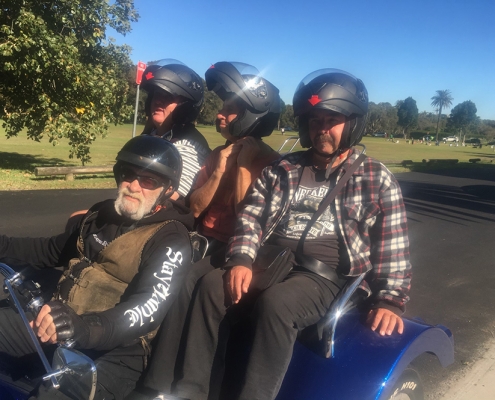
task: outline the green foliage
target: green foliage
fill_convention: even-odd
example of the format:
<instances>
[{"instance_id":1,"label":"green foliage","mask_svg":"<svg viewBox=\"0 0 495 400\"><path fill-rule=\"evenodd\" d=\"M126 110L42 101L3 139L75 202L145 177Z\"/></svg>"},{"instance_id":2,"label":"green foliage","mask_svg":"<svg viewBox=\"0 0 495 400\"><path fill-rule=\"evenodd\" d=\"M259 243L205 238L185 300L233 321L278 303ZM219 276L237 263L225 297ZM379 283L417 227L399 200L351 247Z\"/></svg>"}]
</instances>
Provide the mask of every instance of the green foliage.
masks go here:
<instances>
[{"instance_id":1,"label":"green foliage","mask_svg":"<svg viewBox=\"0 0 495 400\"><path fill-rule=\"evenodd\" d=\"M394 134L397 133L397 110L389 103L382 103L376 104L370 101L369 107L367 123L366 128L366 133L371 134L377 132L385 132Z\"/></svg>"},{"instance_id":2,"label":"green foliage","mask_svg":"<svg viewBox=\"0 0 495 400\"><path fill-rule=\"evenodd\" d=\"M410 129L416 127L418 120L418 109L415 101L412 97L408 97L403 101L401 101L397 111L398 120L397 124L403 128L406 135Z\"/></svg>"},{"instance_id":3,"label":"green foliage","mask_svg":"<svg viewBox=\"0 0 495 400\"><path fill-rule=\"evenodd\" d=\"M489 142L495 140L495 121L493 120L482 120L478 128L480 134Z\"/></svg>"},{"instance_id":4,"label":"green foliage","mask_svg":"<svg viewBox=\"0 0 495 400\"><path fill-rule=\"evenodd\" d=\"M382 118L384 110L374 103L370 101L369 108L367 120L366 131L369 134L374 133L380 131L387 131L382 128Z\"/></svg>"},{"instance_id":5,"label":"green foliage","mask_svg":"<svg viewBox=\"0 0 495 400\"><path fill-rule=\"evenodd\" d=\"M281 108L280 113L281 115L285 113L286 111L286 106L285 102L281 99L280 100L281 104Z\"/></svg>"},{"instance_id":6,"label":"green foliage","mask_svg":"<svg viewBox=\"0 0 495 400\"><path fill-rule=\"evenodd\" d=\"M417 127L421 130L430 133L435 131L438 119L434 113L424 111L418 114L418 120ZM442 115L440 121L440 127L445 127L446 122L447 118L445 115Z\"/></svg>"},{"instance_id":7,"label":"green foliage","mask_svg":"<svg viewBox=\"0 0 495 400\"><path fill-rule=\"evenodd\" d=\"M469 132L473 132L477 126L479 122L479 117L476 116L477 110L476 106L473 102L468 100L455 106L452 110L447 122L447 128L462 132L464 136Z\"/></svg>"},{"instance_id":8,"label":"green foliage","mask_svg":"<svg viewBox=\"0 0 495 400\"><path fill-rule=\"evenodd\" d=\"M46 136L54 146L64 139L69 141L71 158L79 158L83 164L90 160L89 148L96 138L105 134L109 123L119 124L132 113L132 106L127 104L129 87L126 77L132 68L128 46L117 46L106 40L106 27L111 27L123 34L130 31L130 23L138 19L132 0L117 0L110 2L103 0L54 0L49 2L36 0L13 0L4 2L0 16L0 63L3 69L0 84L0 117L4 122L3 126L8 137L15 136L25 128L29 138L39 141Z\"/></svg>"},{"instance_id":9,"label":"green foliage","mask_svg":"<svg viewBox=\"0 0 495 400\"><path fill-rule=\"evenodd\" d=\"M223 101L212 91L205 90L204 99L204 104L197 121L199 124L210 125L214 125L218 112L222 107Z\"/></svg>"},{"instance_id":10,"label":"green foliage","mask_svg":"<svg viewBox=\"0 0 495 400\"><path fill-rule=\"evenodd\" d=\"M296 118L294 116L293 106L291 105L285 105L285 103L284 103L282 108L282 112L280 118L280 127L289 127L296 130L298 129L298 122Z\"/></svg>"}]
</instances>

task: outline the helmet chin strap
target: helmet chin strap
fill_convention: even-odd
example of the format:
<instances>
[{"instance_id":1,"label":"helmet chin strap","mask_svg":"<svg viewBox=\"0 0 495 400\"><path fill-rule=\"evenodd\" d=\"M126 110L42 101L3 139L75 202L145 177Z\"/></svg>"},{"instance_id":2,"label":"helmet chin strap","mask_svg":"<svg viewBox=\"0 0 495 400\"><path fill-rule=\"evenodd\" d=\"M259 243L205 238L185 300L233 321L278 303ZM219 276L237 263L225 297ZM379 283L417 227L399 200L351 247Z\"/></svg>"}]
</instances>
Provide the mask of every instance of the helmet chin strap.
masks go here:
<instances>
[{"instance_id":1,"label":"helmet chin strap","mask_svg":"<svg viewBox=\"0 0 495 400\"><path fill-rule=\"evenodd\" d=\"M163 203L173 195L174 191L174 190L171 191L167 193L165 189L163 189L162 193L159 195L154 205L152 206L150 212L145 216L150 216L156 213L162 209L163 208Z\"/></svg>"}]
</instances>

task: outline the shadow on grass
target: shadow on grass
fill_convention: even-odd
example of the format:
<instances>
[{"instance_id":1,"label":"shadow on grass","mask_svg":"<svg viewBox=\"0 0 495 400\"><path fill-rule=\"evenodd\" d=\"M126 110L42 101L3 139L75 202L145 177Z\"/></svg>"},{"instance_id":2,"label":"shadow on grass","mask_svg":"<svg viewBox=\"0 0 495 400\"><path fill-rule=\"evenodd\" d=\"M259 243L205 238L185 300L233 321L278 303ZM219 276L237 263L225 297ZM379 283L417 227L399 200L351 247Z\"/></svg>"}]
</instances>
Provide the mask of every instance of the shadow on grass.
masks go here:
<instances>
[{"instance_id":1,"label":"shadow on grass","mask_svg":"<svg viewBox=\"0 0 495 400\"><path fill-rule=\"evenodd\" d=\"M0 152L0 169L25 170L32 172L34 172L34 168L40 166L55 166L66 165L66 161L62 159L56 158L45 158L40 155L34 155L14 153L4 152Z\"/></svg>"},{"instance_id":2,"label":"shadow on grass","mask_svg":"<svg viewBox=\"0 0 495 400\"><path fill-rule=\"evenodd\" d=\"M426 165L422 163L415 163L409 166L410 170L414 172L418 172L443 176L483 180L495 182L495 164L482 164L462 163L451 165ZM480 155L480 157L486 157L486 155Z\"/></svg>"},{"instance_id":3,"label":"shadow on grass","mask_svg":"<svg viewBox=\"0 0 495 400\"><path fill-rule=\"evenodd\" d=\"M411 214L407 217L415 219L414 214L426 215L430 218L442 220L461 225L468 225L474 222L482 223L488 221L492 223L495 222L495 183L495 165L473 166L467 166L467 168L460 168L417 170L419 172L452 177L470 178L478 180L486 180L487 184L459 185L446 185L441 183L441 177L422 182L410 181L406 179L399 179L407 210Z\"/></svg>"},{"instance_id":4,"label":"shadow on grass","mask_svg":"<svg viewBox=\"0 0 495 400\"><path fill-rule=\"evenodd\" d=\"M472 156L474 157L483 158L491 159L495 159L495 153L491 154L484 153L472 152Z\"/></svg>"},{"instance_id":5,"label":"shadow on grass","mask_svg":"<svg viewBox=\"0 0 495 400\"><path fill-rule=\"evenodd\" d=\"M495 152L491 153L481 152L477 149L473 149L473 150L464 152L464 155L470 158L479 158L485 161L487 161L494 162L491 160L495 160Z\"/></svg>"}]
</instances>

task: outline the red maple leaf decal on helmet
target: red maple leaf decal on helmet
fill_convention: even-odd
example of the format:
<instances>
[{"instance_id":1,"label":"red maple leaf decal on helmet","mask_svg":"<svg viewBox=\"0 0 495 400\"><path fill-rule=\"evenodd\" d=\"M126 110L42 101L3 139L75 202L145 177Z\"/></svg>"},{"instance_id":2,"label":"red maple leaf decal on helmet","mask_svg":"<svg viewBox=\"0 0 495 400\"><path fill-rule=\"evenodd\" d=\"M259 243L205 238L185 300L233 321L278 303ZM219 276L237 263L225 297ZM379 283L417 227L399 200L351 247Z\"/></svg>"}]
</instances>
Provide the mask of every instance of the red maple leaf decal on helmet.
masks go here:
<instances>
[{"instance_id":1,"label":"red maple leaf decal on helmet","mask_svg":"<svg viewBox=\"0 0 495 400\"><path fill-rule=\"evenodd\" d=\"M308 100L312 106L314 106L320 102L323 101L317 96L319 95L312 95L310 99L308 99Z\"/></svg>"},{"instance_id":2,"label":"red maple leaf decal on helmet","mask_svg":"<svg viewBox=\"0 0 495 400\"><path fill-rule=\"evenodd\" d=\"M149 80L153 78L154 78L154 76L152 72L151 71L147 73L145 77L147 79L145 80Z\"/></svg>"}]
</instances>

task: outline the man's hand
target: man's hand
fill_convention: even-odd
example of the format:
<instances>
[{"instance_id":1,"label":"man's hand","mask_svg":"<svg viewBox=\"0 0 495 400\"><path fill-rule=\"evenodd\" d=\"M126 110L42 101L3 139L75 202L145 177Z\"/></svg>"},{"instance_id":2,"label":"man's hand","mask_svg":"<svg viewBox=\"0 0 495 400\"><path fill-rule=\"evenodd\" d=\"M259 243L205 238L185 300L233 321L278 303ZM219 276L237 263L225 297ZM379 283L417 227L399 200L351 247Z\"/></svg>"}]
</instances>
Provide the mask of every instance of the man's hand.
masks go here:
<instances>
[{"instance_id":1,"label":"man's hand","mask_svg":"<svg viewBox=\"0 0 495 400\"><path fill-rule=\"evenodd\" d=\"M241 147L236 147L232 144L221 150L218 159L216 170L219 174L223 174L226 171L231 169L235 165L237 156L241 149Z\"/></svg>"},{"instance_id":2,"label":"man's hand","mask_svg":"<svg viewBox=\"0 0 495 400\"><path fill-rule=\"evenodd\" d=\"M248 292L249 287L252 279L252 272L249 268L242 266L235 266L228 271L227 279L226 282L228 291L231 297L234 304L237 304L240 300L243 294Z\"/></svg>"},{"instance_id":3,"label":"man's hand","mask_svg":"<svg viewBox=\"0 0 495 400\"><path fill-rule=\"evenodd\" d=\"M90 335L90 328L86 322L69 306L59 301L51 301L43 306L32 326L34 330L41 342L55 343L70 339L76 340L82 349L87 345Z\"/></svg>"},{"instance_id":4,"label":"man's hand","mask_svg":"<svg viewBox=\"0 0 495 400\"><path fill-rule=\"evenodd\" d=\"M56 327L53 321L53 317L50 315L51 309L50 305L45 304L41 309L35 321L31 322L33 329L39 338L41 342L48 342L53 344L57 342L57 336Z\"/></svg>"},{"instance_id":5,"label":"man's hand","mask_svg":"<svg viewBox=\"0 0 495 400\"><path fill-rule=\"evenodd\" d=\"M261 149L255 138L248 136L237 141L234 146L240 149L239 154L237 158L237 166L250 167L253 161L258 155L261 151Z\"/></svg>"},{"instance_id":6,"label":"man's hand","mask_svg":"<svg viewBox=\"0 0 495 400\"><path fill-rule=\"evenodd\" d=\"M404 324L402 318L397 315L391 311L387 309L383 308L378 308L369 311L367 318L367 323L371 325L371 328L374 332L378 327L380 335L391 335L396 327L399 334L403 334Z\"/></svg>"}]
</instances>

